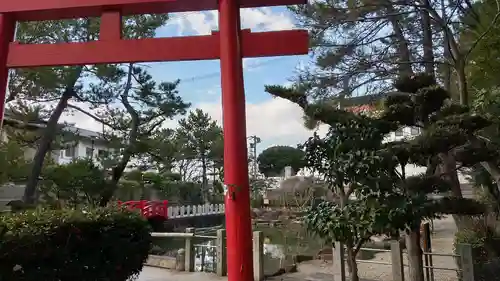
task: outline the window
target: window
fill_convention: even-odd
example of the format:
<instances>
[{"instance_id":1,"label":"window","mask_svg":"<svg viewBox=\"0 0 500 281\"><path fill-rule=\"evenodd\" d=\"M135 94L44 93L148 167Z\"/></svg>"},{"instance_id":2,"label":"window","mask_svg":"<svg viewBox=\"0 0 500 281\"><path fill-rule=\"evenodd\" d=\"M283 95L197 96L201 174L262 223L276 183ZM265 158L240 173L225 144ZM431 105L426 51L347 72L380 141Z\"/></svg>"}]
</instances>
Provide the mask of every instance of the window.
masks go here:
<instances>
[{"instance_id":1,"label":"window","mask_svg":"<svg viewBox=\"0 0 500 281\"><path fill-rule=\"evenodd\" d=\"M396 129L395 136L400 137L404 135L403 132L403 128L399 128L397 131Z\"/></svg>"},{"instance_id":2,"label":"window","mask_svg":"<svg viewBox=\"0 0 500 281\"><path fill-rule=\"evenodd\" d=\"M98 152L98 156L100 157L104 157L108 155L107 151L105 150L103 150L99 149Z\"/></svg>"},{"instance_id":3,"label":"window","mask_svg":"<svg viewBox=\"0 0 500 281\"><path fill-rule=\"evenodd\" d=\"M93 153L94 149L90 147L87 147L86 150L86 157L91 157L89 158L93 157Z\"/></svg>"},{"instance_id":4,"label":"window","mask_svg":"<svg viewBox=\"0 0 500 281\"><path fill-rule=\"evenodd\" d=\"M67 157L74 158L76 153L75 149L76 151L75 147L68 147L65 151L65 157Z\"/></svg>"},{"instance_id":5,"label":"window","mask_svg":"<svg viewBox=\"0 0 500 281\"><path fill-rule=\"evenodd\" d=\"M417 127L412 127L411 130L411 135L419 135L420 133L420 129Z\"/></svg>"}]
</instances>

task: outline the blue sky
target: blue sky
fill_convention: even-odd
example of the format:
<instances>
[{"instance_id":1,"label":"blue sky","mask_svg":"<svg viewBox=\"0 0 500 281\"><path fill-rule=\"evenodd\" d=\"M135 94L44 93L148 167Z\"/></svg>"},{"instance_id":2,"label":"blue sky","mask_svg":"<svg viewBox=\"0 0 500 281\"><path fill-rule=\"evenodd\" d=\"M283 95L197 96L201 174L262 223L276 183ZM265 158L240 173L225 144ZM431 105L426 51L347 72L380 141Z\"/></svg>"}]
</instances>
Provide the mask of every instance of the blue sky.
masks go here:
<instances>
[{"instance_id":1,"label":"blue sky","mask_svg":"<svg viewBox=\"0 0 500 281\"><path fill-rule=\"evenodd\" d=\"M258 147L260 151L271 145L295 145L306 140L312 133L302 126L302 112L297 106L281 99L274 99L268 94L264 92L264 85L271 84L287 84L294 75L296 68L299 64L308 62L310 58L306 56L275 57L248 59L244 59L244 73L247 108L247 135L258 135L263 141ZM207 61L173 62L148 64L150 72L157 81L170 81L181 79L179 91L183 98L193 104L193 108L200 108L209 114L221 124L221 96L219 60ZM209 35L212 30L217 30L217 11L208 11L206 12L172 14L168 24L157 31L157 37L164 37L198 35ZM288 12L285 7L272 7L274 8L241 9L242 28L250 28L253 32L262 31L288 30L295 28L293 15ZM67 121L76 122L77 126L88 129L97 128L91 121L81 122L82 118L76 115L66 117ZM173 121L165 126L175 127L177 121Z\"/></svg>"}]
</instances>

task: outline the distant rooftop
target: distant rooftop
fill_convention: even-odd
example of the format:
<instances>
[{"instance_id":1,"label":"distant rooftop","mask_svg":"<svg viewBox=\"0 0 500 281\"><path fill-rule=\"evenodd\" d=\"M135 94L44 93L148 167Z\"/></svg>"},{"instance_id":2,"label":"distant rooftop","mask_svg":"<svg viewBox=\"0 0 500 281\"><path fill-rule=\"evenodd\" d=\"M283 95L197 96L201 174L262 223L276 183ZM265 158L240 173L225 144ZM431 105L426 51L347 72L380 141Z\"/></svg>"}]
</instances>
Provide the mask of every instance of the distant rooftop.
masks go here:
<instances>
[{"instance_id":1,"label":"distant rooftop","mask_svg":"<svg viewBox=\"0 0 500 281\"><path fill-rule=\"evenodd\" d=\"M99 139L103 137L102 133L97 132L85 129L80 128L73 126L65 126L63 130L73 133L80 135L78 136L94 139Z\"/></svg>"},{"instance_id":2,"label":"distant rooftop","mask_svg":"<svg viewBox=\"0 0 500 281\"><path fill-rule=\"evenodd\" d=\"M76 127L74 124L59 124L63 127L63 131L69 132L77 135L84 138L97 139L102 139L103 137L102 133ZM44 120L34 121L30 121L20 120L6 113L4 117L5 123L14 126L22 126L36 128L45 128L47 122Z\"/></svg>"}]
</instances>

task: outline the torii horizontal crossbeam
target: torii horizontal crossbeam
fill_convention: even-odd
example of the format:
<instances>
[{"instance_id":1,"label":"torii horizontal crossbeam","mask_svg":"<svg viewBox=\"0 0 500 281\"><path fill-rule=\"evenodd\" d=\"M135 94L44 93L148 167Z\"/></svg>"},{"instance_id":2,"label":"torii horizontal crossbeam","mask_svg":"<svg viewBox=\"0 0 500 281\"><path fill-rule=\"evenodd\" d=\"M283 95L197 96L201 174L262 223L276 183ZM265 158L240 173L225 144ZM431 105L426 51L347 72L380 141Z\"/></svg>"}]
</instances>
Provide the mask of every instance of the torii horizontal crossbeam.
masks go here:
<instances>
[{"instance_id":1,"label":"torii horizontal crossbeam","mask_svg":"<svg viewBox=\"0 0 500 281\"><path fill-rule=\"evenodd\" d=\"M182 12L212 10L218 9L218 0L83 0L0 0L0 13L5 13L13 15L16 21L30 21L53 20L72 18L94 17L98 17L104 12L111 10L121 12L122 15L149 14L156 14L176 12ZM307 0L240 0L240 8L250 8L268 6L276 6L305 4Z\"/></svg>"},{"instance_id":2,"label":"torii horizontal crossbeam","mask_svg":"<svg viewBox=\"0 0 500 281\"><path fill-rule=\"evenodd\" d=\"M47 66L81 65L94 64L121 63L172 61L203 60L220 59L220 41L218 32L214 32L212 35L131 40L109 40L80 43L40 44L27 44L11 43L8 56L7 67L12 68ZM302 30L263 32L252 33L248 30L242 30L242 57L260 57L284 55L300 55L308 52L308 32Z\"/></svg>"}]
</instances>

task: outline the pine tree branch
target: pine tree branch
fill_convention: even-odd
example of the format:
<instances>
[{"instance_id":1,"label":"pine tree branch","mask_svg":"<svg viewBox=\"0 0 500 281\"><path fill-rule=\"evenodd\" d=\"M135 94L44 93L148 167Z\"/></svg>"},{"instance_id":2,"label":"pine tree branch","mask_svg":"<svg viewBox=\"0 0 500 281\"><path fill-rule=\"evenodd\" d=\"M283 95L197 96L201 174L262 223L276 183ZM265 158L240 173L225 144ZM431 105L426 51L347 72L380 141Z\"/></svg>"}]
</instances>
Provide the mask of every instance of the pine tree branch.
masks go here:
<instances>
[{"instance_id":1,"label":"pine tree branch","mask_svg":"<svg viewBox=\"0 0 500 281\"><path fill-rule=\"evenodd\" d=\"M473 43L472 45L465 54L463 59L465 60L466 62L468 57L471 53L476 47L479 43L488 33L492 31L496 24L496 23L500 17L500 3L498 0L496 1L497 5L497 12L487 28Z\"/></svg>"},{"instance_id":2,"label":"pine tree branch","mask_svg":"<svg viewBox=\"0 0 500 281\"><path fill-rule=\"evenodd\" d=\"M112 124L108 122L107 122L101 118L100 118L93 114L77 106L72 104L68 104L67 107L78 111L84 114L98 122L113 129L114 130L118 130L120 129L116 127Z\"/></svg>"}]
</instances>

